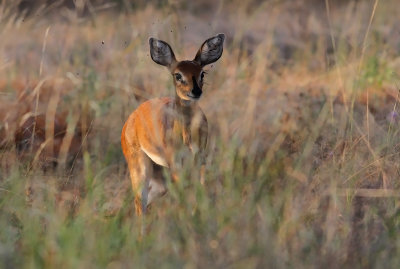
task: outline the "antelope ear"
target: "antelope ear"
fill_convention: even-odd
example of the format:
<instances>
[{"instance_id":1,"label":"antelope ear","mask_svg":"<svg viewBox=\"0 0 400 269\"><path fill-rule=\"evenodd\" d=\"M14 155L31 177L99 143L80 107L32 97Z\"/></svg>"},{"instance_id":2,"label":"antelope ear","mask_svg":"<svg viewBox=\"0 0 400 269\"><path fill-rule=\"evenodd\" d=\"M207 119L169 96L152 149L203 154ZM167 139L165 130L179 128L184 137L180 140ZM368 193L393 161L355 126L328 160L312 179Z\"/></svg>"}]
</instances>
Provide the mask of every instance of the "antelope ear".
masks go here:
<instances>
[{"instance_id":1,"label":"antelope ear","mask_svg":"<svg viewBox=\"0 0 400 269\"><path fill-rule=\"evenodd\" d=\"M224 34L220 33L215 36L208 39L202 44L196 55L194 59L194 61L198 62L201 66L204 66L212 63L216 61L221 57L223 50L223 43L225 38Z\"/></svg>"},{"instance_id":2,"label":"antelope ear","mask_svg":"<svg viewBox=\"0 0 400 269\"><path fill-rule=\"evenodd\" d=\"M150 50L150 54L153 61L161 65L169 67L176 62L176 59L173 51L169 45L169 44L164 41L153 38L149 39Z\"/></svg>"}]
</instances>

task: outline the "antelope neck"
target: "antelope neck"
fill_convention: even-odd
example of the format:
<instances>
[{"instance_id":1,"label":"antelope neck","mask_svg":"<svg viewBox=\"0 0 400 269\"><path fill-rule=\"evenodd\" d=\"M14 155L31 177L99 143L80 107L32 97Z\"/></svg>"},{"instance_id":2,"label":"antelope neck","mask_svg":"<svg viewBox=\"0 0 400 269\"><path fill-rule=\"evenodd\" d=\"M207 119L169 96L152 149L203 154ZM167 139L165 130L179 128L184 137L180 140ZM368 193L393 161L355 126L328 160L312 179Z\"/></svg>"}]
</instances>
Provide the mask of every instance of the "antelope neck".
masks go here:
<instances>
[{"instance_id":1,"label":"antelope neck","mask_svg":"<svg viewBox=\"0 0 400 269\"><path fill-rule=\"evenodd\" d=\"M181 99L176 93L175 100L175 106L178 112L183 115L184 118L189 118L193 115L193 111L196 106L197 106L196 102L198 101L186 100Z\"/></svg>"}]
</instances>

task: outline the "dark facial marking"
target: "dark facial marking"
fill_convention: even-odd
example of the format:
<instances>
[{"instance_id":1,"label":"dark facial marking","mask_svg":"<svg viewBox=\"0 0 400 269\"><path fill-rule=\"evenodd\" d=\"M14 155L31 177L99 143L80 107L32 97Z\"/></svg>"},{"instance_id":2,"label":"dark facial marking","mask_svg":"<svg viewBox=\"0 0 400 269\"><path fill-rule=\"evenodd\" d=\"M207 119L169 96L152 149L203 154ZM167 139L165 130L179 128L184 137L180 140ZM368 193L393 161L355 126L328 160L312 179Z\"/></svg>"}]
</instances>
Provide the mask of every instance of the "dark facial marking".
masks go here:
<instances>
[{"instance_id":1,"label":"dark facial marking","mask_svg":"<svg viewBox=\"0 0 400 269\"><path fill-rule=\"evenodd\" d=\"M202 93L202 91L200 87L198 85L196 80L194 76L192 76L193 85L192 94L196 97L200 97Z\"/></svg>"}]
</instances>

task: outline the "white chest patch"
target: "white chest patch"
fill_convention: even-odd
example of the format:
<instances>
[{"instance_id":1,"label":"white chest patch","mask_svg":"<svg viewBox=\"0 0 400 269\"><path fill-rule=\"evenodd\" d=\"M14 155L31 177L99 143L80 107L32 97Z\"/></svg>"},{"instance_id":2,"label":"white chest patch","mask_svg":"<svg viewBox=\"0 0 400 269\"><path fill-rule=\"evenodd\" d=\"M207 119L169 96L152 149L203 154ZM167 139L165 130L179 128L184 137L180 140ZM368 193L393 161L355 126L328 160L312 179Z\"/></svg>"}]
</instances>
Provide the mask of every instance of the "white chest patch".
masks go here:
<instances>
[{"instance_id":1,"label":"white chest patch","mask_svg":"<svg viewBox=\"0 0 400 269\"><path fill-rule=\"evenodd\" d=\"M152 153L148 151L143 147L141 147L141 148L150 159L157 164L166 167L168 167L168 164L165 158L162 156L161 155Z\"/></svg>"}]
</instances>

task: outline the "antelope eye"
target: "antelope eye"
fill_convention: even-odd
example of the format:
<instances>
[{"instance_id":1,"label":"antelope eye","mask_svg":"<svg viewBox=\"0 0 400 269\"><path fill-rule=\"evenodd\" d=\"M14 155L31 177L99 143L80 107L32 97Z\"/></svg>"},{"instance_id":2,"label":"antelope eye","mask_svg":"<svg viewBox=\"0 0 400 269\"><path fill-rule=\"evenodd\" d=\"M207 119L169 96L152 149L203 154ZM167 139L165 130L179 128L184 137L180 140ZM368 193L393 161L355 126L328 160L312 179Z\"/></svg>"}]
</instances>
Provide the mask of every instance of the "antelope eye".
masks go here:
<instances>
[{"instance_id":1,"label":"antelope eye","mask_svg":"<svg viewBox=\"0 0 400 269\"><path fill-rule=\"evenodd\" d=\"M175 73L174 75L176 80L181 81L182 79L182 75L178 73Z\"/></svg>"}]
</instances>

